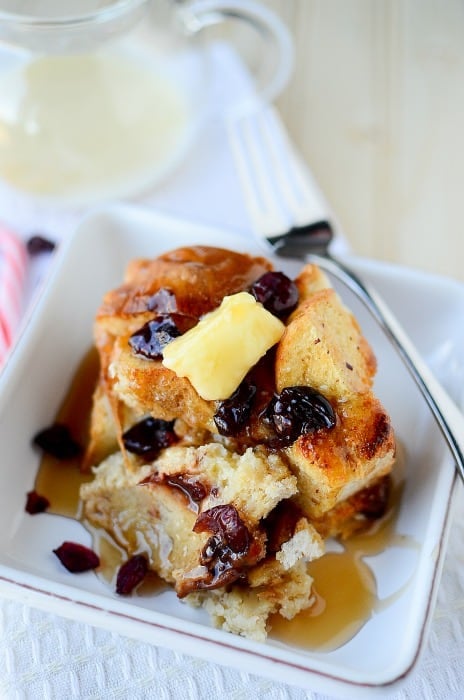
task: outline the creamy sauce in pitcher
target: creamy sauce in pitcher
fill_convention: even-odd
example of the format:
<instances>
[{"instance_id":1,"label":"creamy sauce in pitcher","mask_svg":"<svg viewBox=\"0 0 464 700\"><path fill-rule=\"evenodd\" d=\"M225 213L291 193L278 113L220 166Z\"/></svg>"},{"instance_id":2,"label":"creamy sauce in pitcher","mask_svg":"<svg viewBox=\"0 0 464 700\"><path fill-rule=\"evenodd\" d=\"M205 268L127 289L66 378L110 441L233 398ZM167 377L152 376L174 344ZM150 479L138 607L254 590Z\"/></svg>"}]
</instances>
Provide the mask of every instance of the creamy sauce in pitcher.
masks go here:
<instances>
[{"instance_id":1,"label":"creamy sauce in pitcher","mask_svg":"<svg viewBox=\"0 0 464 700\"><path fill-rule=\"evenodd\" d=\"M70 201L93 200L107 196L129 195L144 189L171 167L185 150L190 119L188 104L177 84L151 60L144 60L143 54L120 49L89 54L38 57L0 75L0 177L11 185L31 194Z\"/></svg>"}]
</instances>

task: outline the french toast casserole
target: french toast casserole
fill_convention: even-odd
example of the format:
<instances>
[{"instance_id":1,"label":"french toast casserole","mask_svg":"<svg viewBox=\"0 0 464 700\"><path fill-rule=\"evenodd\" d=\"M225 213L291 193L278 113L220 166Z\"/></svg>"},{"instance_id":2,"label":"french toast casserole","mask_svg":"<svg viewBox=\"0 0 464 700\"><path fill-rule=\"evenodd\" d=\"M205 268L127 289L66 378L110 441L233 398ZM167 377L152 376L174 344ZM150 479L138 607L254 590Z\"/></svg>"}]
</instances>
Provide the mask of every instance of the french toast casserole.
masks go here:
<instances>
[{"instance_id":1,"label":"french toast casserole","mask_svg":"<svg viewBox=\"0 0 464 700\"><path fill-rule=\"evenodd\" d=\"M95 319L95 341L100 360L100 374L93 400L90 437L84 468L93 470L93 480L81 486L83 517L93 528L105 530L129 558L143 555L149 569L173 586L180 600L206 608L215 626L256 639L266 638L269 617L277 613L289 619L312 604L312 581L306 563L323 555L327 537L345 538L379 518L385 510L395 452L395 438L389 417L372 390L377 360L359 326L321 270L307 263L294 281L278 271L265 258L212 247L181 247L154 259L136 259L128 265L122 286L106 294Z\"/></svg>"}]
</instances>

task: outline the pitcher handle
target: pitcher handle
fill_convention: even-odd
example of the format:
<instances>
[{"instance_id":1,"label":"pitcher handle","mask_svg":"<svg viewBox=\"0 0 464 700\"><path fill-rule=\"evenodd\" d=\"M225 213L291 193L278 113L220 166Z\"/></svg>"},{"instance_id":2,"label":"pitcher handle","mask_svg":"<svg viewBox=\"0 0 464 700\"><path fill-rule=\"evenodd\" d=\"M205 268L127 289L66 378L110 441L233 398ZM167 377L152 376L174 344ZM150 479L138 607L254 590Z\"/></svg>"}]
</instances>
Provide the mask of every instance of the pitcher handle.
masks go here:
<instances>
[{"instance_id":1,"label":"pitcher handle","mask_svg":"<svg viewBox=\"0 0 464 700\"><path fill-rule=\"evenodd\" d=\"M196 0L179 8L185 31L194 34L210 26L216 25L232 18L242 21L253 28L257 33L264 37L269 44L269 50L276 59L276 67L272 75L259 91L258 98L269 103L273 102L286 86L292 72L294 63L294 45L289 31L281 20L274 12L258 3L248 0Z\"/></svg>"}]
</instances>

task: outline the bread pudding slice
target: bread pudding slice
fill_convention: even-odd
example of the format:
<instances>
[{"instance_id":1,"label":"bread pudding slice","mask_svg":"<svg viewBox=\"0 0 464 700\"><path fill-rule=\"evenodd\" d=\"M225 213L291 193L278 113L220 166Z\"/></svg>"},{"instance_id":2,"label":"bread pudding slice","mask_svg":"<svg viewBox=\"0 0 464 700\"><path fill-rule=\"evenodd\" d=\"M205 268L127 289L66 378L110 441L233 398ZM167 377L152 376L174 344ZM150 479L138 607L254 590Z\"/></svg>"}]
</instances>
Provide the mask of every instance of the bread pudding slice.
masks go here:
<instances>
[{"instance_id":1,"label":"bread pudding slice","mask_svg":"<svg viewBox=\"0 0 464 700\"><path fill-rule=\"evenodd\" d=\"M129 556L144 553L151 569L172 585L180 598L195 605L204 605L217 625L231 631L261 639L266 636L268 616L276 612L290 618L312 603L311 582L305 563L322 555L326 536L346 536L381 515L387 502L389 477L395 457L395 440L389 417L373 392L376 359L357 322L318 267L307 264L294 282L275 270L266 259L220 249L199 246L171 251L154 260L137 260L129 265L123 286L107 294L95 321L95 340L101 362L100 380L95 392L86 464L91 466L96 478L81 488L84 518L95 527L104 528ZM241 335L254 324L247 314L259 311L260 323L272 325L271 342L253 352L262 334ZM224 376L234 364L234 380L224 396ZM221 327L225 337L214 336Z\"/></svg>"},{"instance_id":2,"label":"bread pudding slice","mask_svg":"<svg viewBox=\"0 0 464 700\"><path fill-rule=\"evenodd\" d=\"M311 603L311 577L301 569L303 562L322 555L324 548L323 541L313 526L300 513L290 529L285 518L276 519L276 504L288 501L296 491L296 480L279 456L250 448L241 455L231 452L220 444L211 443L200 447L174 447L166 449L154 463L135 465L128 471L120 451L109 457L95 469L95 479L81 488L84 510L83 515L93 526L107 531L128 556L142 552L147 556L150 568L173 586L179 597L194 605L206 604L214 590L214 605L221 607L228 628L258 638L264 638L267 617L276 611L291 616ZM249 611L246 627L229 619L237 605ZM257 625L250 625L251 620L257 620ZM287 596L291 587L292 599Z\"/></svg>"}]
</instances>

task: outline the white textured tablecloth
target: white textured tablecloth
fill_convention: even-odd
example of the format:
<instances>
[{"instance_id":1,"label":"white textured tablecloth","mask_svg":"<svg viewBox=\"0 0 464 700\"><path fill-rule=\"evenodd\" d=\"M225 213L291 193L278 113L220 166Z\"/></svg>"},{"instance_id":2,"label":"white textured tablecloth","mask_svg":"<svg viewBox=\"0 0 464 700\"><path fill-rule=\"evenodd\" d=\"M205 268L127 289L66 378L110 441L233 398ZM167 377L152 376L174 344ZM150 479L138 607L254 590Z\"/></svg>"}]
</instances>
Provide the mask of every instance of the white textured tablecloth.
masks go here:
<instances>
[{"instance_id":1,"label":"white textured tablecloth","mask_svg":"<svg viewBox=\"0 0 464 700\"><path fill-rule=\"evenodd\" d=\"M327 696L281 684L133 640L77 622L64 619L9 600L0 600L0 697L9 700L77 698L81 700L118 698L136 700L148 699L229 700L261 699L322 700ZM185 163L174 176L143 202L165 213L246 233L250 226L221 119L211 118ZM401 691L390 695L391 700L456 699L464 697L464 490L459 483L449 545L428 645L415 673ZM0 190L0 219L15 229L25 238L37 230L56 240L68 236L81 216L81 212L67 211L58 212L52 208L33 206L23 197L14 195L5 188ZM250 89L248 80L228 52L217 48L212 98L215 104L223 105ZM43 262L31 269L31 286L35 286L45 267Z\"/></svg>"}]
</instances>

